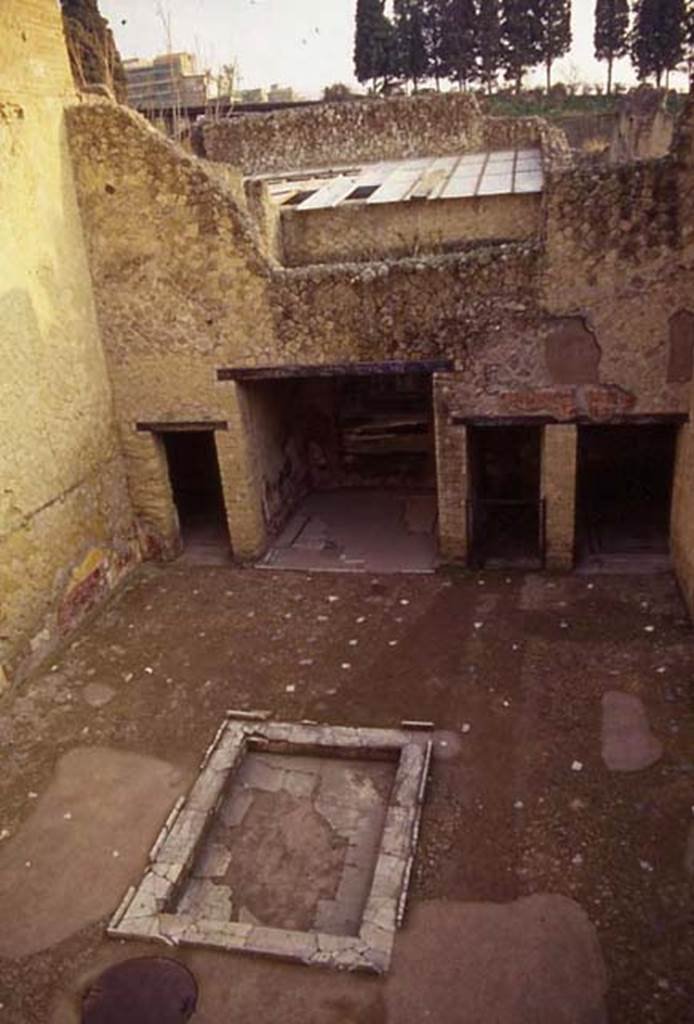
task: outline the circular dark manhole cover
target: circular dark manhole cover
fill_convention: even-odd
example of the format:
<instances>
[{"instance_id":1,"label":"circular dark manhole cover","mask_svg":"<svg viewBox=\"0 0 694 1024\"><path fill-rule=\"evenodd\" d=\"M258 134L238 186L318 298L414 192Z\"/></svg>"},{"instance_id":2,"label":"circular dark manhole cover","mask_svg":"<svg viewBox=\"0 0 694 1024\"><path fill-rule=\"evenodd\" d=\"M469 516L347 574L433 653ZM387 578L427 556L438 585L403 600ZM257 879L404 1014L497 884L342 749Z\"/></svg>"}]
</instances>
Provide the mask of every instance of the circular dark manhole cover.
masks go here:
<instances>
[{"instance_id":1,"label":"circular dark manhole cover","mask_svg":"<svg viewBox=\"0 0 694 1024\"><path fill-rule=\"evenodd\" d=\"M83 999L82 1024L180 1024L190 1019L196 1007L198 990L194 976L186 967L174 960L163 957L144 957L127 960L106 969L89 988Z\"/></svg>"}]
</instances>

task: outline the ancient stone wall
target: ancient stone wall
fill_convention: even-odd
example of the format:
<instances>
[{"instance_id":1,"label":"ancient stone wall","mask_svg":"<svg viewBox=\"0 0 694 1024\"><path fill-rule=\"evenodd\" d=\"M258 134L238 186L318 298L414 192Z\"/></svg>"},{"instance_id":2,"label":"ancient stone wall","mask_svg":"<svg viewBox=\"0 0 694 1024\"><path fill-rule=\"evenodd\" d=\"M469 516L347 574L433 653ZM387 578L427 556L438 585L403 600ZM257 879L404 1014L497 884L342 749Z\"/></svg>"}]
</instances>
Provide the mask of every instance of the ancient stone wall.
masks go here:
<instances>
[{"instance_id":1,"label":"ancient stone wall","mask_svg":"<svg viewBox=\"0 0 694 1024\"><path fill-rule=\"evenodd\" d=\"M539 118L484 117L474 96L450 91L449 93L317 105L312 107L233 117L226 120L203 122L196 134L201 155L211 160L239 166L245 175L277 174L302 169L350 165L423 156L456 154L473 150L542 146L550 161L564 163L570 159L569 147L561 129Z\"/></svg>"},{"instance_id":2,"label":"ancient stone wall","mask_svg":"<svg viewBox=\"0 0 694 1024\"><path fill-rule=\"evenodd\" d=\"M255 114L204 123L201 132L204 155L211 160L230 163L241 168L244 174L254 175L296 170L436 154L443 155L480 147L482 136L482 115L476 99L471 95L452 93L448 94L335 103L262 114Z\"/></svg>"},{"instance_id":3,"label":"ancient stone wall","mask_svg":"<svg viewBox=\"0 0 694 1024\"><path fill-rule=\"evenodd\" d=\"M262 516L251 451L245 441L248 410L233 385L216 382L216 367L272 358L274 330L267 297L269 268L257 230L243 207L243 194L194 158L190 158L133 112L97 100L72 109L69 114L70 137L83 216L88 228L89 252L103 337L108 356L133 498L149 550L173 550L176 529L165 465L156 437L136 431L137 421L229 421L229 430L216 435L219 468L225 488L232 541L239 555L258 548L262 531Z\"/></svg>"},{"instance_id":4,"label":"ancient stone wall","mask_svg":"<svg viewBox=\"0 0 694 1024\"><path fill-rule=\"evenodd\" d=\"M680 119L673 148L673 159L677 175L680 217L681 268L691 284L688 296L683 303L684 310L670 320L671 342L671 370L677 369L676 378L689 389L690 400L689 407L690 421L680 429L677 448L671 524L671 546L675 570L692 616L694 616L694 382L692 378L692 367L694 363L694 264L694 104L691 100Z\"/></svg>"},{"instance_id":5,"label":"ancient stone wall","mask_svg":"<svg viewBox=\"0 0 694 1024\"><path fill-rule=\"evenodd\" d=\"M268 403L256 403L251 387L217 379L218 368L297 366L446 358L455 368L436 382L436 422L442 509L441 534L446 554L454 556L464 530L459 503L460 428L452 424L454 416L547 416L564 423L590 418L600 421L631 413L682 413L689 405L686 346L687 282L682 271L681 177L673 159L628 168L550 172L543 206L544 228L537 240L487 244L450 254L287 268L278 265L271 226L261 234L245 210L268 197L238 194L204 164L185 155L133 113L96 101L70 113L71 139L102 328L109 357L132 493L145 536L165 550L177 528L158 440L135 430L137 421L224 421L229 426L216 437L233 546L237 554L249 557L263 546L268 526L282 516L282 503L267 500L281 491L284 467ZM571 541L563 535L571 514L556 510L556 561L566 560ZM562 463L557 445L548 450L547 466ZM300 480L300 460L296 459L286 479ZM547 494L557 494L557 483L549 474ZM254 444L259 434L273 443ZM678 355L673 372L673 336Z\"/></svg>"},{"instance_id":6,"label":"ancient stone wall","mask_svg":"<svg viewBox=\"0 0 694 1024\"><path fill-rule=\"evenodd\" d=\"M100 341L64 123L64 106L75 100L58 9L53 0L6 0L0 7L0 272L0 355L3 363L0 378L0 681L25 673L101 597L107 593L139 555L113 418L112 399Z\"/></svg>"},{"instance_id":7,"label":"ancient stone wall","mask_svg":"<svg viewBox=\"0 0 694 1024\"><path fill-rule=\"evenodd\" d=\"M691 307L694 284L691 259L685 258L682 230L685 220L682 185L673 158L624 166L574 169L550 177L546 196L544 302L547 312L562 317L581 317L588 332L582 345L577 336L557 339L555 357L558 366L566 350L581 361L581 347L587 364L597 356L599 382L619 387L630 411L651 412L686 411L690 384L683 377L680 360L678 372L672 373L672 348L677 346L681 322L672 316Z\"/></svg>"},{"instance_id":8,"label":"ancient stone wall","mask_svg":"<svg viewBox=\"0 0 694 1024\"><path fill-rule=\"evenodd\" d=\"M490 239L503 240L531 238L539 232L541 224L541 194L479 196L465 201L455 200L413 201L402 203L344 205L333 208L306 211L291 209L282 210L281 221L284 262L289 266L357 261L440 253L462 248L471 242Z\"/></svg>"}]
</instances>

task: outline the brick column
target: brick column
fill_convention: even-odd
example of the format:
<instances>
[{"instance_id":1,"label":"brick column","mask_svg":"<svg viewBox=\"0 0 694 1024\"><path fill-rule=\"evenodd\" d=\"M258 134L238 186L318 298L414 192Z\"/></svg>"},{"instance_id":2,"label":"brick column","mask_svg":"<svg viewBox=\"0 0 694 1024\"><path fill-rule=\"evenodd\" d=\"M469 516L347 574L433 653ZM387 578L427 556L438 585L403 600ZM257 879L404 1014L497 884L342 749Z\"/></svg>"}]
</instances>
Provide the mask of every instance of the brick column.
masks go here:
<instances>
[{"instance_id":1,"label":"brick column","mask_svg":"<svg viewBox=\"0 0 694 1024\"><path fill-rule=\"evenodd\" d=\"M229 394L225 402L229 430L215 432L216 446L227 519L233 552L238 559L252 559L261 553L267 541L266 527L264 521L259 468L256 464L252 447L252 434L245 397L239 385L233 384L229 390Z\"/></svg>"},{"instance_id":2,"label":"brick column","mask_svg":"<svg viewBox=\"0 0 694 1024\"><path fill-rule=\"evenodd\" d=\"M434 408L437 476L439 549L443 559L450 562L467 562L466 500L467 496L467 469L466 428L462 426L453 426L448 421L448 413L444 403L437 401L437 387L434 383Z\"/></svg>"},{"instance_id":3,"label":"brick column","mask_svg":"<svg viewBox=\"0 0 694 1024\"><path fill-rule=\"evenodd\" d=\"M545 500L546 517L545 528L547 569L566 570L573 568L574 557L577 436L577 428L574 424L563 425L547 425L544 429L542 449L542 495Z\"/></svg>"}]
</instances>

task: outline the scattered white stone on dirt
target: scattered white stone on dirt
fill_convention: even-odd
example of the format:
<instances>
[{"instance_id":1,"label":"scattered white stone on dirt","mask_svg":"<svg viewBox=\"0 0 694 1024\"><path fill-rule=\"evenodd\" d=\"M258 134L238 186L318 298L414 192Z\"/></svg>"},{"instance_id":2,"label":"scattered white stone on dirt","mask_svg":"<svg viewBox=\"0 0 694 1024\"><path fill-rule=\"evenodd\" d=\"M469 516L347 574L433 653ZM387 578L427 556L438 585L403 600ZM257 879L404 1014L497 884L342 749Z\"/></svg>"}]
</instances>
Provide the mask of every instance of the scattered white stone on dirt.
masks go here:
<instances>
[{"instance_id":1,"label":"scattered white stone on dirt","mask_svg":"<svg viewBox=\"0 0 694 1024\"><path fill-rule=\"evenodd\" d=\"M573 760L571 767L571 770L575 772L580 772L583 768L583 763L577 760Z\"/></svg>"},{"instance_id":2,"label":"scattered white stone on dirt","mask_svg":"<svg viewBox=\"0 0 694 1024\"><path fill-rule=\"evenodd\" d=\"M474 627L477 631L478 630L482 628L484 624L484 623L480 621L474 623Z\"/></svg>"},{"instance_id":3,"label":"scattered white stone on dirt","mask_svg":"<svg viewBox=\"0 0 694 1024\"><path fill-rule=\"evenodd\" d=\"M336 595L329 595L327 600L331 603L337 602L340 598Z\"/></svg>"},{"instance_id":4,"label":"scattered white stone on dirt","mask_svg":"<svg viewBox=\"0 0 694 1024\"><path fill-rule=\"evenodd\" d=\"M347 662L343 662L340 667L344 670L349 670L351 667L351 663Z\"/></svg>"},{"instance_id":5,"label":"scattered white stone on dirt","mask_svg":"<svg viewBox=\"0 0 694 1024\"><path fill-rule=\"evenodd\" d=\"M653 625L647 625L643 628L645 632L654 632L655 628Z\"/></svg>"},{"instance_id":6,"label":"scattered white stone on dirt","mask_svg":"<svg viewBox=\"0 0 694 1024\"><path fill-rule=\"evenodd\" d=\"M311 658L304 658L299 661L299 665L305 667L310 666L314 664L314 660Z\"/></svg>"},{"instance_id":7,"label":"scattered white stone on dirt","mask_svg":"<svg viewBox=\"0 0 694 1024\"><path fill-rule=\"evenodd\" d=\"M524 808L524 804L522 800L516 800L513 805L515 810L520 810Z\"/></svg>"},{"instance_id":8,"label":"scattered white stone on dirt","mask_svg":"<svg viewBox=\"0 0 694 1024\"><path fill-rule=\"evenodd\" d=\"M153 668L149 666L144 667L144 672L149 675L153 674Z\"/></svg>"},{"instance_id":9,"label":"scattered white stone on dirt","mask_svg":"<svg viewBox=\"0 0 694 1024\"><path fill-rule=\"evenodd\" d=\"M285 686L285 691L288 693L294 693L297 687L293 684L289 684Z\"/></svg>"},{"instance_id":10,"label":"scattered white stone on dirt","mask_svg":"<svg viewBox=\"0 0 694 1024\"><path fill-rule=\"evenodd\" d=\"M317 617L317 621L323 622L327 622L328 621L328 617L324 615L320 614Z\"/></svg>"},{"instance_id":11,"label":"scattered white stone on dirt","mask_svg":"<svg viewBox=\"0 0 694 1024\"><path fill-rule=\"evenodd\" d=\"M402 598L399 603L404 606L405 606L409 605L410 601L406 598Z\"/></svg>"},{"instance_id":12,"label":"scattered white stone on dirt","mask_svg":"<svg viewBox=\"0 0 694 1024\"><path fill-rule=\"evenodd\" d=\"M389 640L388 643L388 645L392 647L397 645L397 640Z\"/></svg>"},{"instance_id":13,"label":"scattered white stone on dirt","mask_svg":"<svg viewBox=\"0 0 694 1024\"><path fill-rule=\"evenodd\" d=\"M666 672L666 667L664 666L659 666L656 670L657 673L662 674Z\"/></svg>"},{"instance_id":14,"label":"scattered white stone on dirt","mask_svg":"<svg viewBox=\"0 0 694 1024\"><path fill-rule=\"evenodd\" d=\"M464 723L461 729L462 733L466 734L470 732L471 731L471 727L470 723Z\"/></svg>"},{"instance_id":15,"label":"scattered white stone on dirt","mask_svg":"<svg viewBox=\"0 0 694 1024\"><path fill-rule=\"evenodd\" d=\"M356 639L350 639L348 642L349 646L353 647L358 645L358 640Z\"/></svg>"},{"instance_id":16,"label":"scattered white stone on dirt","mask_svg":"<svg viewBox=\"0 0 694 1024\"><path fill-rule=\"evenodd\" d=\"M653 865L649 862L645 860L639 860L639 865L643 871L650 873L654 871Z\"/></svg>"},{"instance_id":17,"label":"scattered white stone on dirt","mask_svg":"<svg viewBox=\"0 0 694 1024\"><path fill-rule=\"evenodd\" d=\"M572 858L571 863L576 866L579 866L583 864L583 857L579 852Z\"/></svg>"},{"instance_id":18,"label":"scattered white stone on dirt","mask_svg":"<svg viewBox=\"0 0 694 1024\"><path fill-rule=\"evenodd\" d=\"M364 616L360 616L356 618L356 623L358 624L362 624L366 621L366 617Z\"/></svg>"},{"instance_id":19,"label":"scattered white stone on dirt","mask_svg":"<svg viewBox=\"0 0 694 1024\"><path fill-rule=\"evenodd\" d=\"M71 812L67 812L63 814L63 818L68 821L72 820L72 814Z\"/></svg>"},{"instance_id":20,"label":"scattered white stone on dirt","mask_svg":"<svg viewBox=\"0 0 694 1024\"><path fill-rule=\"evenodd\" d=\"M560 624L560 628L565 629L569 628L569 623L566 621L561 621Z\"/></svg>"},{"instance_id":21,"label":"scattered white stone on dirt","mask_svg":"<svg viewBox=\"0 0 694 1024\"><path fill-rule=\"evenodd\" d=\"M646 712L641 699L637 696L619 691L609 691L602 696L602 754L603 760L609 770L626 772L642 770L649 767L659 760L663 751L662 744L651 732Z\"/></svg>"},{"instance_id":22,"label":"scattered white stone on dirt","mask_svg":"<svg viewBox=\"0 0 694 1024\"><path fill-rule=\"evenodd\" d=\"M27 795L29 799L37 799L38 797L38 793L33 791L29 791Z\"/></svg>"}]
</instances>

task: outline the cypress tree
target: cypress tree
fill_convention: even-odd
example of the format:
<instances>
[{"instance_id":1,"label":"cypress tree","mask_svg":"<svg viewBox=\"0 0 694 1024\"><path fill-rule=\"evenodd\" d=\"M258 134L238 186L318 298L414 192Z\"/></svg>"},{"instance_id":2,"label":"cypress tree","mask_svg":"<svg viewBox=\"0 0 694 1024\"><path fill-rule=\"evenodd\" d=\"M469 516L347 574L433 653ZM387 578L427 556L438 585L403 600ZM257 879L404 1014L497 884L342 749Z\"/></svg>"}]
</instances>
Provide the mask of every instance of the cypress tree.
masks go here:
<instances>
[{"instance_id":1,"label":"cypress tree","mask_svg":"<svg viewBox=\"0 0 694 1024\"><path fill-rule=\"evenodd\" d=\"M423 11L423 21L424 41L429 61L429 72L434 78L438 89L440 89L440 80L447 75L446 56L446 16L448 0L424 0Z\"/></svg>"},{"instance_id":2,"label":"cypress tree","mask_svg":"<svg viewBox=\"0 0 694 1024\"><path fill-rule=\"evenodd\" d=\"M356 78L362 83L371 80L375 88L377 79L382 76L386 82L392 73L392 26L384 13L384 0L357 0L355 23L354 66Z\"/></svg>"},{"instance_id":3,"label":"cypress tree","mask_svg":"<svg viewBox=\"0 0 694 1024\"><path fill-rule=\"evenodd\" d=\"M477 77L478 37L478 19L474 0L449 0L446 11L444 52L448 77L457 83L460 88L464 88Z\"/></svg>"},{"instance_id":4,"label":"cypress tree","mask_svg":"<svg viewBox=\"0 0 694 1024\"><path fill-rule=\"evenodd\" d=\"M598 60L607 62L607 94L610 95L612 90L612 73L614 60L625 55L628 51L629 19L629 0L596 0L595 13L594 46L595 55Z\"/></svg>"},{"instance_id":5,"label":"cypress tree","mask_svg":"<svg viewBox=\"0 0 694 1024\"><path fill-rule=\"evenodd\" d=\"M516 93L521 91L523 76L527 68L538 64L542 59L539 28L537 21L535 6L532 0L502 0L501 22L502 64L505 70L507 78L515 83Z\"/></svg>"},{"instance_id":6,"label":"cypress tree","mask_svg":"<svg viewBox=\"0 0 694 1024\"><path fill-rule=\"evenodd\" d=\"M119 102L127 102L127 91L124 71L120 56L107 21L100 14L96 0L61 0L63 24L73 77L78 87L88 85L106 85Z\"/></svg>"},{"instance_id":7,"label":"cypress tree","mask_svg":"<svg viewBox=\"0 0 694 1024\"><path fill-rule=\"evenodd\" d=\"M534 0L534 19L537 27L538 37L538 58L545 64L547 91L551 89L551 71L553 62L558 58L563 56L570 50L572 38L571 31L571 0Z\"/></svg>"},{"instance_id":8,"label":"cypress tree","mask_svg":"<svg viewBox=\"0 0 694 1024\"><path fill-rule=\"evenodd\" d=\"M491 92L501 65L502 56L501 39L501 25L499 0L479 0L478 23L479 76L488 92Z\"/></svg>"},{"instance_id":9,"label":"cypress tree","mask_svg":"<svg viewBox=\"0 0 694 1024\"><path fill-rule=\"evenodd\" d=\"M416 93L419 80L427 76L429 69L429 60L425 40L423 7L422 0L394 0L395 65L397 73L412 81Z\"/></svg>"},{"instance_id":10,"label":"cypress tree","mask_svg":"<svg viewBox=\"0 0 694 1024\"><path fill-rule=\"evenodd\" d=\"M657 86L660 87L663 75L673 69L684 58L687 21L687 12L684 0L637 0L635 8L635 18L631 39L631 59L636 69L639 80L643 81L651 75L655 76Z\"/></svg>"}]
</instances>

